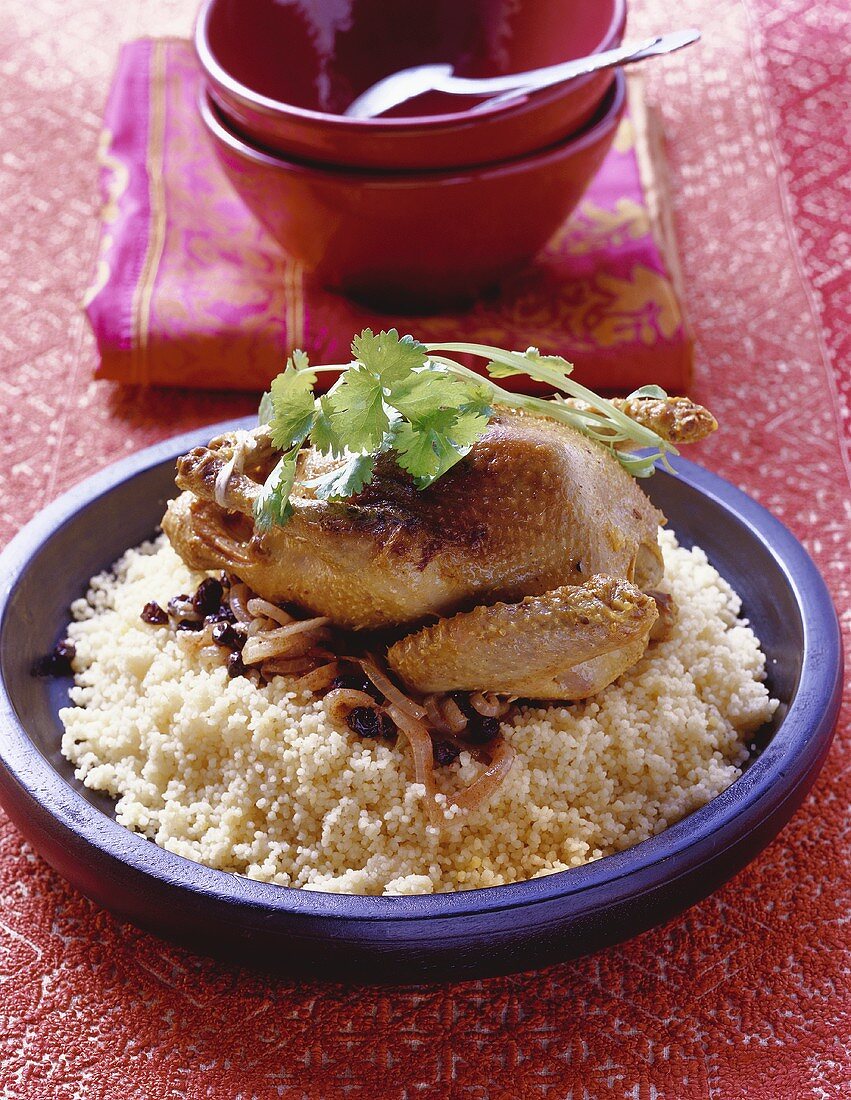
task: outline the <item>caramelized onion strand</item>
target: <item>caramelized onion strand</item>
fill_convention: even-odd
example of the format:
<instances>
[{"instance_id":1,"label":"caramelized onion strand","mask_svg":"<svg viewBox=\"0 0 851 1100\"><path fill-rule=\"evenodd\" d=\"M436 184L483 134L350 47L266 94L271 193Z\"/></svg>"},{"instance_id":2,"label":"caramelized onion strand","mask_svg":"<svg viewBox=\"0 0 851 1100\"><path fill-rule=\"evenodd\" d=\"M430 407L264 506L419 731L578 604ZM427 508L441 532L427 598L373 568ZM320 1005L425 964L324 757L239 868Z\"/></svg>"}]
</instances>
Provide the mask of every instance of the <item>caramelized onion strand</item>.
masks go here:
<instances>
[{"instance_id":1,"label":"caramelized onion strand","mask_svg":"<svg viewBox=\"0 0 851 1100\"><path fill-rule=\"evenodd\" d=\"M451 798L452 804L462 809L469 811L479 808L496 790L502 783L510 770L516 755L516 750L506 740L499 740L490 763L480 775L466 788Z\"/></svg>"},{"instance_id":2,"label":"caramelized onion strand","mask_svg":"<svg viewBox=\"0 0 851 1100\"><path fill-rule=\"evenodd\" d=\"M356 689L346 688L337 688L327 693L324 699L328 714L332 722L343 723L351 710L357 707L366 707L377 710L381 709L373 697Z\"/></svg>"},{"instance_id":3,"label":"caramelized onion strand","mask_svg":"<svg viewBox=\"0 0 851 1100\"><path fill-rule=\"evenodd\" d=\"M305 690L311 692L319 692L329 688L340 672L340 665L337 660L333 660L328 663L320 665L298 679L295 686L299 690Z\"/></svg>"},{"instance_id":4,"label":"caramelized onion strand","mask_svg":"<svg viewBox=\"0 0 851 1100\"><path fill-rule=\"evenodd\" d=\"M440 704L441 696L434 694L430 694L424 697L423 703L430 726L434 729L441 733L448 734L452 732L450 727L444 718L441 711Z\"/></svg>"},{"instance_id":5,"label":"caramelized onion strand","mask_svg":"<svg viewBox=\"0 0 851 1100\"><path fill-rule=\"evenodd\" d=\"M236 618L241 622L250 624L254 617L247 609L247 601L252 597L248 586L243 583L232 585L229 595L229 605Z\"/></svg>"},{"instance_id":6,"label":"caramelized onion strand","mask_svg":"<svg viewBox=\"0 0 851 1100\"><path fill-rule=\"evenodd\" d=\"M468 724L468 719L455 700L448 696L444 696L440 704L440 708L445 724L449 727L449 731L454 734L458 734L464 731Z\"/></svg>"},{"instance_id":7,"label":"caramelized onion strand","mask_svg":"<svg viewBox=\"0 0 851 1100\"><path fill-rule=\"evenodd\" d=\"M414 719L421 720L426 717L427 712L425 708L417 703L402 692L381 669L374 656L370 654L366 657L357 659L367 677L388 701L400 710Z\"/></svg>"},{"instance_id":8,"label":"caramelized onion strand","mask_svg":"<svg viewBox=\"0 0 851 1100\"><path fill-rule=\"evenodd\" d=\"M495 693L474 692L469 697L470 705L480 714L486 717L494 717L499 718L505 715L510 708L510 701L502 699Z\"/></svg>"},{"instance_id":9,"label":"caramelized onion strand","mask_svg":"<svg viewBox=\"0 0 851 1100\"><path fill-rule=\"evenodd\" d=\"M288 625L294 621L294 617L284 610L276 605L255 595L247 601L246 606L247 611L254 616L262 616L275 622L282 626Z\"/></svg>"},{"instance_id":10,"label":"caramelized onion strand","mask_svg":"<svg viewBox=\"0 0 851 1100\"><path fill-rule=\"evenodd\" d=\"M427 727L422 722L392 704L387 709L387 713L394 723L405 735L411 747L414 761L415 780L424 786L426 793L426 810L431 824L439 828L443 819L443 814L435 798L437 791L434 770L433 744Z\"/></svg>"}]
</instances>

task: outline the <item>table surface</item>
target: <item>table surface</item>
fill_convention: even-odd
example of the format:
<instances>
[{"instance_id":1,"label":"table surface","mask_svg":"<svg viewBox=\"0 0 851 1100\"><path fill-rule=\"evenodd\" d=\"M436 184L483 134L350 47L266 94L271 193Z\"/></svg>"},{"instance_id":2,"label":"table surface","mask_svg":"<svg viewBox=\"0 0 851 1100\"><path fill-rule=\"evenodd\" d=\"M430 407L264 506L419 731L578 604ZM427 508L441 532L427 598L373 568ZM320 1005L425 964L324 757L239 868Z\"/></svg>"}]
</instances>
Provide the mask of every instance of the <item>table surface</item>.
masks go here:
<instances>
[{"instance_id":1,"label":"table surface","mask_svg":"<svg viewBox=\"0 0 851 1100\"><path fill-rule=\"evenodd\" d=\"M31 851L0 811L0 1096L9 1098L134 1097L513 1097L750 1100L851 1095L849 803L851 788L848 706L826 767L807 803L773 845L737 879L672 923L593 957L542 972L446 987L375 991L274 980L202 959L120 924L71 890ZM848 45L846 0L645 0L632 6L632 30L639 34L694 24L704 29L703 44L647 68L652 95L664 112L689 314L697 336L697 396L711 406L724 428L701 448L697 459L743 487L785 521L815 555L847 628L851 617L848 315L847 147ZM97 145L101 113L119 42L144 34L187 34L195 5L185 0L7 0L0 26L0 409L0 535L4 540L60 491L112 460L179 430L251 410L255 399L214 394L144 392L91 381L96 349L78 304L93 268L97 237Z\"/></svg>"}]
</instances>

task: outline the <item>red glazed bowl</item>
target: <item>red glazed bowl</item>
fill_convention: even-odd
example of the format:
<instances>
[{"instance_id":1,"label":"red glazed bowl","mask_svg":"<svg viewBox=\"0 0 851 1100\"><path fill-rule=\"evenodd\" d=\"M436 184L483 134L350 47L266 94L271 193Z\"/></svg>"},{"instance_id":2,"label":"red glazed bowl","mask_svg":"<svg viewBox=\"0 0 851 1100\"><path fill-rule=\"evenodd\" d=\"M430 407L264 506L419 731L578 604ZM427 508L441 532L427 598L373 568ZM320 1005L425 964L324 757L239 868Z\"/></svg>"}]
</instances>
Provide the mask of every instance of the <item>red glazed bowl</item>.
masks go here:
<instances>
[{"instance_id":1,"label":"red glazed bowl","mask_svg":"<svg viewBox=\"0 0 851 1100\"><path fill-rule=\"evenodd\" d=\"M205 0L196 23L195 48L212 97L229 128L249 142L293 158L343 166L400 170L449 168L497 162L541 149L581 129L595 114L613 79L612 71L591 74L555 88L541 90L508 104L471 111L476 100L464 98L455 112L359 121L339 113L358 95L387 74L421 63L451 62L459 76L492 76L524 71L612 48L621 42L626 20L626 0L535 0L534 4L497 0L340 0L331 6L326 0ZM417 100L422 109L449 110L449 97Z\"/></svg>"},{"instance_id":2,"label":"red glazed bowl","mask_svg":"<svg viewBox=\"0 0 851 1100\"><path fill-rule=\"evenodd\" d=\"M239 196L285 251L301 261L324 285L385 308L419 310L469 300L530 260L571 213L608 151L625 106L625 77L619 73L598 115L584 132L534 155L483 167L427 174L350 172L288 161L246 143L227 127L214 105L202 94L199 110L221 165Z\"/></svg>"}]
</instances>

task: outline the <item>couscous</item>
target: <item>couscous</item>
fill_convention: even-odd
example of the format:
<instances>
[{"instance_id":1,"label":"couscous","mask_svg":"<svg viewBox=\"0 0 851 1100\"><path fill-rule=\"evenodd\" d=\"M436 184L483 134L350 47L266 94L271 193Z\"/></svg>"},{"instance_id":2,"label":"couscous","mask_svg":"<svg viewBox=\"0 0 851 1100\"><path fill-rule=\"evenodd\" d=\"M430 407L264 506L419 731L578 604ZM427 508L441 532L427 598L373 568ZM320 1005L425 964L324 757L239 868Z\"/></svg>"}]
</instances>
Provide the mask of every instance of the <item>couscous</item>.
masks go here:
<instances>
[{"instance_id":1,"label":"couscous","mask_svg":"<svg viewBox=\"0 0 851 1100\"><path fill-rule=\"evenodd\" d=\"M191 572L163 538L126 553L111 572L93 578L87 597L74 604L69 636L76 650L71 705L61 712L66 731L61 747L85 785L116 797L116 820L180 856L258 880L316 890L375 895L443 892L499 885L572 868L639 843L710 800L736 780L748 752L747 737L767 721L777 705L763 684L765 660L754 632L739 616L740 600L698 549L680 549L670 531L660 534L667 586L680 610L671 638L652 645L638 663L593 698L564 705L521 704L502 725L502 736L515 752L512 769L487 804L468 812L451 804L451 791L472 782L482 767L468 751L435 772L442 821L430 825L423 785L413 782L410 752L404 739L360 738L330 718L325 703L279 675L260 685L243 676L231 677L222 658L199 647L193 638L142 621L141 608L194 587L204 578Z\"/></svg>"}]
</instances>

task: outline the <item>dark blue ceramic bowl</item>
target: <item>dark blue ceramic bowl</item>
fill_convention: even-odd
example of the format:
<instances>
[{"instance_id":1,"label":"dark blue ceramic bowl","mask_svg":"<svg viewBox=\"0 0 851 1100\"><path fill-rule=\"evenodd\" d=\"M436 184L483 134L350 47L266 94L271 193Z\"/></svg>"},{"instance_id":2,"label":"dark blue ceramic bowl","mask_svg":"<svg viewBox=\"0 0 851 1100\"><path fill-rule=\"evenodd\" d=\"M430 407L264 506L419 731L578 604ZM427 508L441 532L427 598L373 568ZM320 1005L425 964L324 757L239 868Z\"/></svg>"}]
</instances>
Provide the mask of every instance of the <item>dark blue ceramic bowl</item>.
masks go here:
<instances>
[{"instance_id":1,"label":"dark blue ceramic bowl","mask_svg":"<svg viewBox=\"0 0 851 1100\"><path fill-rule=\"evenodd\" d=\"M24 529L0 558L3 589L0 598L0 801L31 844L62 875L93 900L136 925L200 951L277 970L325 978L399 982L457 979L543 966L620 941L669 918L719 887L771 841L797 808L822 765L830 743L840 701L841 639L829 594L811 559L790 533L764 509L728 483L684 460L676 463L679 477L661 472L644 485L685 546L697 543L739 593L768 658L769 686L783 704L741 778L719 797L661 834L629 850L581 868L514 885L437 896L374 898L306 892L250 881L185 860L124 829L111 818L111 800L84 789L60 753L61 726L56 711L66 701L68 682L33 679L29 668L64 633L70 602L84 591L88 578L152 533L172 495L174 458L223 430L220 424L165 442L106 469L60 498Z\"/></svg>"}]
</instances>

